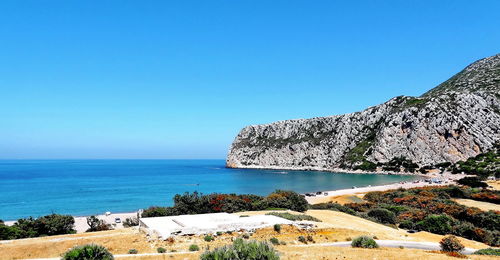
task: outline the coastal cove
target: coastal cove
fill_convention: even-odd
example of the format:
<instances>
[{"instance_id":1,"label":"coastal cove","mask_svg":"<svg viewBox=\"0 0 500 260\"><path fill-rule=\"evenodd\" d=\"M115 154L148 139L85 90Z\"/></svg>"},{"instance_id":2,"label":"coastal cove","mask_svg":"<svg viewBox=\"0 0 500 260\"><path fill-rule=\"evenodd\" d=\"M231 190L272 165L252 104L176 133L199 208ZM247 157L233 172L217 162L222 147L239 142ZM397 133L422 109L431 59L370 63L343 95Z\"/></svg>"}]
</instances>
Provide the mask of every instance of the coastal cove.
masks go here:
<instances>
[{"instance_id":1,"label":"coastal cove","mask_svg":"<svg viewBox=\"0 0 500 260\"><path fill-rule=\"evenodd\" d=\"M277 189L293 190L300 193L342 189L372 185L379 185L405 181L411 181L422 177L405 175L353 174L316 171L267 170L257 169L237 169L225 168L225 160L1 160L0 165L0 220L11 220L31 216L36 217L52 213L67 214L78 216L101 214L107 211L116 212L131 212L154 205L169 206L173 203L172 199L175 194L197 191L204 193L229 193L265 195Z\"/></svg>"}]
</instances>

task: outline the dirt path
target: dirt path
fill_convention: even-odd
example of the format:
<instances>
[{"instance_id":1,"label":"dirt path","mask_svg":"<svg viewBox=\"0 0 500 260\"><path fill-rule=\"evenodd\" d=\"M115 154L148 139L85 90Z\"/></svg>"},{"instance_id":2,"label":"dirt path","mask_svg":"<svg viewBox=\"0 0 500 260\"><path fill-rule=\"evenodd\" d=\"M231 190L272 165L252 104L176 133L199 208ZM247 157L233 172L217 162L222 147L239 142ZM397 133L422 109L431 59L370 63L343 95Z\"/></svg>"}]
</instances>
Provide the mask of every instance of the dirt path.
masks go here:
<instances>
[{"instance_id":1,"label":"dirt path","mask_svg":"<svg viewBox=\"0 0 500 260\"><path fill-rule=\"evenodd\" d=\"M376 240L377 244L381 247L404 248L418 249L425 250L435 250L440 251L440 244L431 242L413 242L409 241L387 240ZM351 242L350 241L346 242L340 242L328 243L316 244L312 246L322 246L345 247L351 247ZM477 250L469 248L465 248L461 253L469 255ZM301 247L307 247L312 245L295 245Z\"/></svg>"},{"instance_id":2,"label":"dirt path","mask_svg":"<svg viewBox=\"0 0 500 260\"><path fill-rule=\"evenodd\" d=\"M496 211L500 211L500 205L492 203L485 202L468 199L454 199L454 201L460 204L470 207L476 207L484 211L488 211L491 210Z\"/></svg>"}]
</instances>

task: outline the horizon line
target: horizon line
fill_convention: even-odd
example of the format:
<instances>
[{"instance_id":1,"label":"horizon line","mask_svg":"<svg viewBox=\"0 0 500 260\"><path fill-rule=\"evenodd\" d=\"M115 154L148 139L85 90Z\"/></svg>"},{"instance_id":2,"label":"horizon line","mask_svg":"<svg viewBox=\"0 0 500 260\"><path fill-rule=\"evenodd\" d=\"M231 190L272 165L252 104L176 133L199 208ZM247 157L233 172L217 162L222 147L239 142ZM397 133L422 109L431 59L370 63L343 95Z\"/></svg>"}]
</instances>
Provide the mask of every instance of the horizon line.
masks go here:
<instances>
[{"instance_id":1,"label":"horizon line","mask_svg":"<svg viewBox=\"0 0 500 260\"><path fill-rule=\"evenodd\" d=\"M227 158L0 158L0 161L15 160L224 160Z\"/></svg>"}]
</instances>

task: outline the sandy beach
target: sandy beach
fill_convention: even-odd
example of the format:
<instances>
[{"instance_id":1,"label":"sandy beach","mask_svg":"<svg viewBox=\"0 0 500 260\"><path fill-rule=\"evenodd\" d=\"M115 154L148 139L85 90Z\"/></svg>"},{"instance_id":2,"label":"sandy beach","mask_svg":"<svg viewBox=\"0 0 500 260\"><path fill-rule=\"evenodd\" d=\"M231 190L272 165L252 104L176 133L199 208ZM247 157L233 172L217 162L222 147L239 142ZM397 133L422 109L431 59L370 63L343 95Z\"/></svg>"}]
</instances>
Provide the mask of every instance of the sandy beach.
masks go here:
<instances>
[{"instance_id":1,"label":"sandy beach","mask_svg":"<svg viewBox=\"0 0 500 260\"><path fill-rule=\"evenodd\" d=\"M112 225L114 229L118 229L123 228L123 221L128 218L132 218L137 217L137 212L131 212L129 213L114 213L107 215L97 215L98 218L105 221L107 224L111 224ZM75 217L75 228L77 231L77 233L82 233L86 231L89 227L87 224L86 219L87 217L83 216L85 217ZM120 223L116 223L115 220L116 218L120 218Z\"/></svg>"},{"instance_id":2,"label":"sandy beach","mask_svg":"<svg viewBox=\"0 0 500 260\"><path fill-rule=\"evenodd\" d=\"M311 204L316 204L320 203L333 202L335 201L339 198L337 197L349 195L360 197L369 192L378 191L384 191L402 188L406 189L411 188L429 186L433 186L448 185L455 184L456 180L461 179L467 175L459 174L444 173L442 174L432 173L424 176L427 178L420 180L408 182L402 182L384 185L373 186L363 187L354 187L350 189L343 189L328 191L322 191L320 195L310 196L306 196L306 200ZM441 183L432 183L426 182L425 179L437 179L441 181Z\"/></svg>"}]
</instances>

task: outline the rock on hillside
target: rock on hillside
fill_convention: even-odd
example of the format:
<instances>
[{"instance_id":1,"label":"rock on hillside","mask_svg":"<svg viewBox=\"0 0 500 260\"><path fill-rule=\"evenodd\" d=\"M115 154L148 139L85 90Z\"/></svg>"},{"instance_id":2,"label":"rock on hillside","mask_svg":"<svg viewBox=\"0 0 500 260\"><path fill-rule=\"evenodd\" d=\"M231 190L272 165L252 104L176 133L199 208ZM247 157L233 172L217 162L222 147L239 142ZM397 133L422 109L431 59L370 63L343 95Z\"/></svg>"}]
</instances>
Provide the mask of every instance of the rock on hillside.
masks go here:
<instances>
[{"instance_id":1,"label":"rock on hillside","mask_svg":"<svg viewBox=\"0 0 500 260\"><path fill-rule=\"evenodd\" d=\"M227 166L238 168L333 169L337 168L374 170L376 165L394 165L415 168L447 162L454 163L490 150L500 140L500 54L475 62L445 82L420 97L396 97L380 105L372 107L360 112L336 116L282 121L269 124L248 126L241 130L231 146L227 159Z\"/></svg>"}]
</instances>

